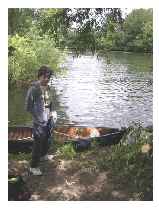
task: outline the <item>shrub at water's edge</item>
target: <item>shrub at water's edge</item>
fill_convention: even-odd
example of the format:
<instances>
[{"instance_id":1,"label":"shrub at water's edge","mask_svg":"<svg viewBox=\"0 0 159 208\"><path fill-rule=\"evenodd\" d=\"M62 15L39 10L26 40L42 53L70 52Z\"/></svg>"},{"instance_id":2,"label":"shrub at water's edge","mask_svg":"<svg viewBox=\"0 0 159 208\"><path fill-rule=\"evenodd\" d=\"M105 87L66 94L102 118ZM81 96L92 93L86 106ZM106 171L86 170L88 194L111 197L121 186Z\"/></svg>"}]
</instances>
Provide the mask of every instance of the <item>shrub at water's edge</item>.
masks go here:
<instances>
[{"instance_id":1,"label":"shrub at water's edge","mask_svg":"<svg viewBox=\"0 0 159 208\"><path fill-rule=\"evenodd\" d=\"M127 187L128 192L132 193L132 196L136 197L139 200L153 200L153 132L152 128L144 128L138 124L128 128L126 133L123 137L121 141L118 145L115 145L105 151L101 150L100 157L96 158L96 164L100 171L104 170L106 171L111 170L111 174L110 176L111 180L116 181L116 188L122 188Z\"/></svg>"},{"instance_id":2,"label":"shrub at water's edge","mask_svg":"<svg viewBox=\"0 0 159 208\"><path fill-rule=\"evenodd\" d=\"M9 48L10 46L14 49L12 53L12 54L9 55L9 59L8 74L9 84L13 84L20 80L25 82L26 81L30 81L36 79L36 73L40 66L43 65L47 65L49 66L56 72L60 70L60 64L63 62L64 58L64 53L55 48L54 41L49 36L45 35L41 37L37 34L32 32L25 36L19 36L18 34L11 37L9 37Z\"/></svg>"}]
</instances>

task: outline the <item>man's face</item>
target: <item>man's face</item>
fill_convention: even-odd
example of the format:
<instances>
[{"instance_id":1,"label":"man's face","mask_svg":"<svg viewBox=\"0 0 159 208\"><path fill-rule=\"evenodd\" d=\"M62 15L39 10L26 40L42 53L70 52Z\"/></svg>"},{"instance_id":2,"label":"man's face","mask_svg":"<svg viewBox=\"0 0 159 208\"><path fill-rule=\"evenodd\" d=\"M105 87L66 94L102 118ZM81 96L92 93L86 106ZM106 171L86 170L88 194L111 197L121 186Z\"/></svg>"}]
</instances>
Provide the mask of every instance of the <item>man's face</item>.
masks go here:
<instances>
[{"instance_id":1,"label":"man's face","mask_svg":"<svg viewBox=\"0 0 159 208\"><path fill-rule=\"evenodd\" d=\"M46 75L43 75L39 77L40 82L42 86L47 86L48 82L49 84L50 76Z\"/></svg>"}]
</instances>

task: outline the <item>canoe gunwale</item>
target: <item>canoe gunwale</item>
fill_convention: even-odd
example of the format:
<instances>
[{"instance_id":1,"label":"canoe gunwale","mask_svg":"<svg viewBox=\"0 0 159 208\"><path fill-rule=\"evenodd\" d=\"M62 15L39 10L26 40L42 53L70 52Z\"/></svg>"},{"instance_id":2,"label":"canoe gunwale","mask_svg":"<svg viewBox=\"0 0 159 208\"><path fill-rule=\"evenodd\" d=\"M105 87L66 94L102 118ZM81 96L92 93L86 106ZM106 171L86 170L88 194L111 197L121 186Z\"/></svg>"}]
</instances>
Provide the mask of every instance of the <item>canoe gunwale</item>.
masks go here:
<instances>
[{"instance_id":1,"label":"canoe gunwale","mask_svg":"<svg viewBox=\"0 0 159 208\"><path fill-rule=\"evenodd\" d=\"M63 137L63 142L74 142L87 140L99 140L103 138L103 139L109 137L109 136L113 136L122 134L122 136L125 132L126 131L121 129L121 130L113 128L101 127L96 127L97 129L100 128L107 130L109 132L102 135L93 137L83 137L79 135L80 136L75 137L63 132L59 132L58 129L62 129L62 127L55 127L52 132L53 136ZM29 137L21 138L8 138L8 142L12 142L14 143L19 142L17 143L24 142L33 142L33 136ZM31 130L33 129L33 127L27 126L12 126L8 128L9 132L12 128L14 132L14 130L20 128L25 128ZM64 126L64 127L73 128L69 126ZM78 127L80 128L88 128L86 127ZM77 128L76 126L72 126L75 128Z\"/></svg>"}]
</instances>

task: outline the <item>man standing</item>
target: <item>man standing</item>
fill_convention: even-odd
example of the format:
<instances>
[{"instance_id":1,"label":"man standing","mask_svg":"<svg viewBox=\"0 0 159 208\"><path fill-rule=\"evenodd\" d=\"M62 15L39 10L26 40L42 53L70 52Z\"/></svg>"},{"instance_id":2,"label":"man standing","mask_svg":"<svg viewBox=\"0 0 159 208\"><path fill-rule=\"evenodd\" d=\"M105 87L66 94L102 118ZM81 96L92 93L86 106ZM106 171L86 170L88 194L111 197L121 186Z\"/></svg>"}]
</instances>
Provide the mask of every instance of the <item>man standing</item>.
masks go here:
<instances>
[{"instance_id":1,"label":"man standing","mask_svg":"<svg viewBox=\"0 0 159 208\"><path fill-rule=\"evenodd\" d=\"M42 173L39 167L39 162L42 161L47 160L51 160L53 157L53 155L48 155L49 144L49 140L51 135L51 129L54 125L55 124L57 119L57 115L56 111L53 111L53 105L51 93L49 85L48 85L52 72L47 66L41 66L38 72L38 81L33 82L32 86L28 90L26 98L25 103L26 110L32 114L33 120L33 136L34 140L32 152L32 158L30 166L30 172L34 175L42 175Z\"/></svg>"}]
</instances>

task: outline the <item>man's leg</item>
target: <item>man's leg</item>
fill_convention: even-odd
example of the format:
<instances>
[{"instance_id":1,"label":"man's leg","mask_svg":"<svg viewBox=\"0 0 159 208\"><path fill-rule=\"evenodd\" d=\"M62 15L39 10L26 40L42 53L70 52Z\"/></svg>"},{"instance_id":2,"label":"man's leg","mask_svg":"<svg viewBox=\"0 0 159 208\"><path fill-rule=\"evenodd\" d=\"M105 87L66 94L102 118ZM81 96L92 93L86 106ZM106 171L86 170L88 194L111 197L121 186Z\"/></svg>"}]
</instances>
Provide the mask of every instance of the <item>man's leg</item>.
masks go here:
<instances>
[{"instance_id":1,"label":"man's leg","mask_svg":"<svg viewBox=\"0 0 159 208\"><path fill-rule=\"evenodd\" d=\"M39 126L35 124L34 123L33 134L34 141L33 144L32 153L31 168L36 168L38 166L40 159L42 148L42 128Z\"/></svg>"},{"instance_id":2,"label":"man's leg","mask_svg":"<svg viewBox=\"0 0 159 208\"><path fill-rule=\"evenodd\" d=\"M45 137L42 141L42 148L40 161L44 161L49 160L53 161L51 160L55 157L52 155L48 155L48 151L50 147L52 141L51 132L47 130L49 129L46 127L44 131L46 133L45 136Z\"/></svg>"},{"instance_id":3,"label":"man's leg","mask_svg":"<svg viewBox=\"0 0 159 208\"><path fill-rule=\"evenodd\" d=\"M48 129L46 125L44 128L43 126L43 132L44 132L42 140L41 156L41 157L45 156L48 152L50 144L49 146L49 138Z\"/></svg>"},{"instance_id":4,"label":"man's leg","mask_svg":"<svg viewBox=\"0 0 159 208\"><path fill-rule=\"evenodd\" d=\"M32 158L30 166L31 164L31 168L35 168L38 167L40 159L41 154L39 153L41 153L42 145L41 138L35 137L34 138L33 146L32 153Z\"/></svg>"}]
</instances>

